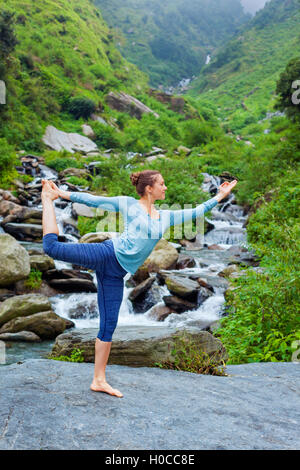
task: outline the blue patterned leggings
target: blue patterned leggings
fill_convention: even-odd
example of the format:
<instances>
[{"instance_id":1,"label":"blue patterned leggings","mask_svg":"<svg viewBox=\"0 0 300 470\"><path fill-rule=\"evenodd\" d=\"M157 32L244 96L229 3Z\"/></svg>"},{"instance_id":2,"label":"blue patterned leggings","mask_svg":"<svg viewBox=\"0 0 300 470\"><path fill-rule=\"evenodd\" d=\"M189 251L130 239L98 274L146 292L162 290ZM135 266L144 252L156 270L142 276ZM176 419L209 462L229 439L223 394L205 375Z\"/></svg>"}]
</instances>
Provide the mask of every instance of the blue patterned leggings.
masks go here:
<instances>
[{"instance_id":1,"label":"blue patterned leggings","mask_svg":"<svg viewBox=\"0 0 300 470\"><path fill-rule=\"evenodd\" d=\"M120 306L122 301L123 296L124 278L127 272L119 263L115 255L113 244L111 240L107 240L101 243L64 243L58 241L58 236L54 233L48 233L43 238L43 250L52 258L95 270L97 278L98 288L98 304L100 315L100 329L97 336L101 341L112 342L112 336L117 325Z\"/></svg>"}]
</instances>

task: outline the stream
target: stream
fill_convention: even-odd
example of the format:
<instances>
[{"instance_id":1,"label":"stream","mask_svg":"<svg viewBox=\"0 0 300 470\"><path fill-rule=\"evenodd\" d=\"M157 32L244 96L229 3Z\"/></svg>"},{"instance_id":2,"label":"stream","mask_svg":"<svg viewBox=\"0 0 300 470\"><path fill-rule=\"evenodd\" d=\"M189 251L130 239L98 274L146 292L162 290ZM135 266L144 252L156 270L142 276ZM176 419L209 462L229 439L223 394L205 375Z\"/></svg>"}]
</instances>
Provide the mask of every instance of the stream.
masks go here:
<instances>
[{"instance_id":1,"label":"stream","mask_svg":"<svg viewBox=\"0 0 300 470\"><path fill-rule=\"evenodd\" d=\"M247 216L243 215L243 208L237 205L234 200L234 195L230 194L226 201L220 203L212 209L210 218L204 217L214 228L204 235L204 247L199 250L193 250L182 247L180 253L193 257L196 263L194 267L170 271L178 274L187 276L196 275L207 280L214 288L213 295L206 300L195 310L187 311L181 314L171 313L164 321L164 325L169 325L173 327L196 326L204 328L224 315L223 308L225 302L224 293L228 285L223 277L218 276L218 273L228 266L229 260L232 255L230 248L237 245L247 248L246 239L246 230L243 226ZM53 309L58 315L71 320L75 323L75 328L99 328L99 317L96 293L70 293L68 294L58 294L50 299ZM149 316L150 308L142 313L136 313L131 302L128 297L133 288L125 285L130 276L129 272L125 278L124 294L119 315L118 325L150 325L154 328L163 325ZM24 359L45 357L51 350L55 340L38 343L11 343L6 352L6 363L8 364L24 360ZM78 237L71 233L70 226L64 222L71 217L71 201L63 209L57 206L61 200L57 200L54 204L60 234L64 234L69 242L78 242ZM208 199L215 194L222 181L219 177L203 173L204 179L202 189L208 193ZM57 180L57 173L44 165L40 165L41 174L32 181L31 185L39 183L41 178ZM160 286L155 280L155 300L157 305L164 305L163 296L170 295L166 285ZM34 249L42 252L42 244L34 242L19 242L27 249ZM55 268L60 269L66 268L73 269L71 264L55 260ZM206 246L217 244L220 249L210 249ZM97 286L96 276L93 272L94 282ZM60 189L67 189L67 186L60 185ZM39 204L37 208L42 209Z\"/></svg>"}]
</instances>

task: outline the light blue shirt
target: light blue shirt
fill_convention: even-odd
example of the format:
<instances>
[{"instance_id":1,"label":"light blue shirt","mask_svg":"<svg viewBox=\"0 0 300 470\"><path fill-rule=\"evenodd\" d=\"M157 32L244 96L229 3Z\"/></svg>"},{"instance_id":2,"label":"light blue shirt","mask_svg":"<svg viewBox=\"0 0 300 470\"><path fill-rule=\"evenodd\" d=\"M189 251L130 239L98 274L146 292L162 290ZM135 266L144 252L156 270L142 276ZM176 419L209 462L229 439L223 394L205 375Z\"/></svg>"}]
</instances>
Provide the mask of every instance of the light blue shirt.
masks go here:
<instances>
[{"instance_id":1,"label":"light blue shirt","mask_svg":"<svg viewBox=\"0 0 300 470\"><path fill-rule=\"evenodd\" d=\"M110 197L96 196L87 193L75 192L71 192L70 197L71 201L84 204L88 206L99 208L109 211L119 212L123 215L124 223L124 230L120 237L112 239L117 260L124 269L133 275L150 254L155 246L169 227L179 224L184 224L203 215L208 211L218 204L216 196L192 209L174 210L158 210L159 214L159 220L152 219L136 198L125 196Z\"/></svg>"}]
</instances>

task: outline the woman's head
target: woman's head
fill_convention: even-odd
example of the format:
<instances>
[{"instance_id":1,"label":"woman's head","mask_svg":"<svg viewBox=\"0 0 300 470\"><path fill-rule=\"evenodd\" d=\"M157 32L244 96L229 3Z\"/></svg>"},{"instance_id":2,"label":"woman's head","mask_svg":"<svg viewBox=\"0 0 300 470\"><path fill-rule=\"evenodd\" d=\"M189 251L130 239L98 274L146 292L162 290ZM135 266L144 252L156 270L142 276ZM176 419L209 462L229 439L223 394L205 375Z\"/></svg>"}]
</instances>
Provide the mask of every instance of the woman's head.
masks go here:
<instances>
[{"instance_id":1,"label":"woman's head","mask_svg":"<svg viewBox=\"0 0 300 470\"><path fill-rule=\"evenodd\" d=\"M158 171L154 170L144 170L144 171L133 173L131 174L130 178L133 185L136 186L136 191L141 197L150 195L154 200L159 199L165 199L165 192L167 189L164 182L162 175Z\"/></svg>"}]
</instances>

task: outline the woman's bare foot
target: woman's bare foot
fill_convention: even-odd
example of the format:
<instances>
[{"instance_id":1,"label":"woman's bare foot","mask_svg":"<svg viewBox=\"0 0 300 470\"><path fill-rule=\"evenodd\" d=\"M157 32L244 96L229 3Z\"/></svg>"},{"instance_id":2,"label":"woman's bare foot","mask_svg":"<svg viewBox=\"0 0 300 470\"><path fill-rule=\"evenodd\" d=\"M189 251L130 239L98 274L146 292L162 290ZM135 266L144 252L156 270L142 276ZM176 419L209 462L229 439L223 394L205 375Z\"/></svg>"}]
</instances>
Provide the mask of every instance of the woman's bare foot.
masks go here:
<instances>
[{"instance_id":1,"label":"woman's bare foot","mask_svg":"<svg viewBox=\"0 0 300 470\"><path fill-rule=\"evenodd\" d=\"M52 200L52 201L58 198L59 196L56 191L52 188L48 180L42 180L42 192L41 194L42 198L48 198Z\"/></svg>"},{"instance_id":2,"label":"woman's bare foot","mask_svg":"<svg viewBox=\"0 0 300 470\"><path fill-rule=\"evenodd\" d=\"M96 380L94 379L90 387L91 391L104 392L121 398L123 395L119 390L115 389L112 388L106 381L102 381Z\"/></svg>"}]
</instances>

